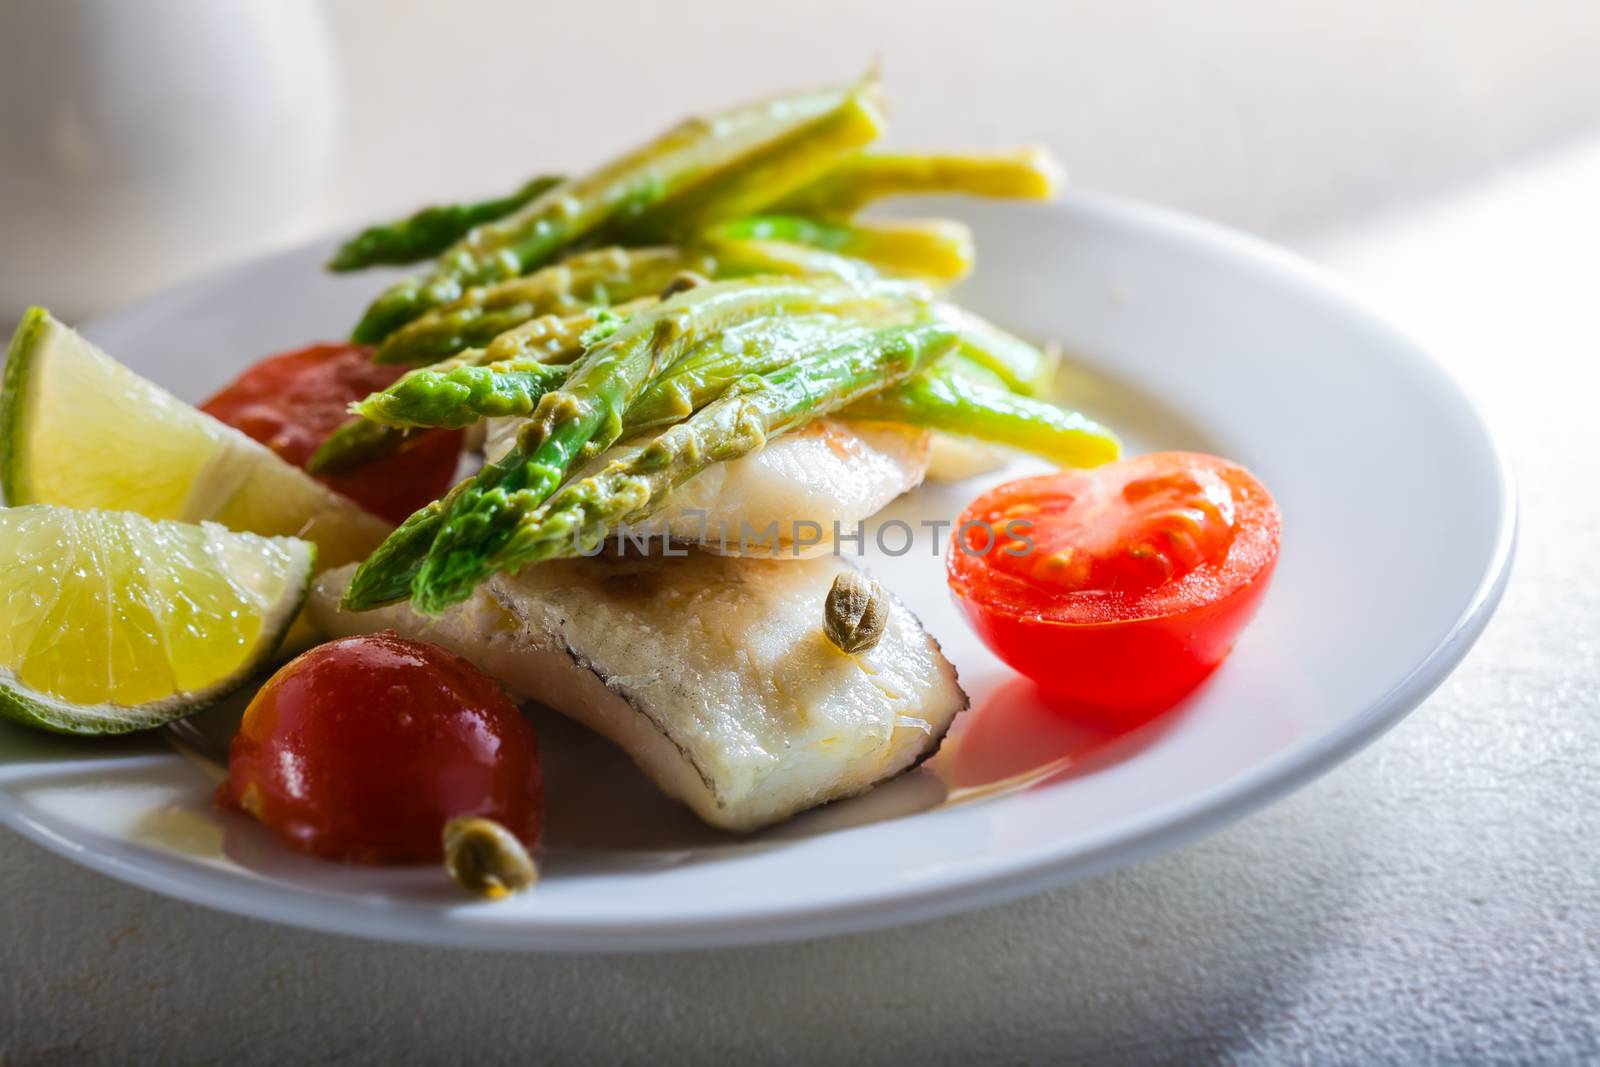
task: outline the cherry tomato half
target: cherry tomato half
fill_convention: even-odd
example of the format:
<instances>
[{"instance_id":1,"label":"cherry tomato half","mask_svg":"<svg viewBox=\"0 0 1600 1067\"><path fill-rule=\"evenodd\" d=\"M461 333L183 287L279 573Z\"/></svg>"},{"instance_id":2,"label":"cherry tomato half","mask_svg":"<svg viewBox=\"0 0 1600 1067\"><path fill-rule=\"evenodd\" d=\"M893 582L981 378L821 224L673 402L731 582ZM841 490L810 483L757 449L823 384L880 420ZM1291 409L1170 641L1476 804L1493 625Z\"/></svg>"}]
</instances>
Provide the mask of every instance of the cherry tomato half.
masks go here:
<instances>
[{"instance_id":1,"label":"cherry tomato half","mask_svg":"<svg viewBox=\"0 0 1600 1067\"><path fill-rule=\"evenodd\" d=\"M370 349L340 343L317 345L268 357L254 364L229 385L201 405L201 409L264 444L288 462L303 468L317 449L337 428L350 420L348 405L390 385L407 368L370 362ZM397 524L444 493L452 485L462 444L462 431L434 430L413 436L399 451L351 470L318 477L321 481L373 513Z\"/></svg>"},{"instance_id":2,"label":"cherry tomato half","mask_svg":"<svg viewBox=\"0 0 1600 1067\"><path fill-rule=\"evenodd\" d=\"M424 862L443 858L441 835L445 823L456 816L477 815L495 819L530 847L538 841L543 817L542 782L533 727L494 681L461 658L438 647L385 633L339 640L309 650L279 670L248 706L231 746L228 777L218 794L219 801L254 814L293 847L329 858L368 863Z\"/></svg>"},{"instance_id":3,"label":"cherry tomato half","mask_svg":"<svg viewBox=\"0 0 1600 1067\"><path fill-rule=\"evenodd\" d=\"M1276 563L1281 519L1269 493L1246 469L1225 460L1203 454L1173 452L1144 455L1093 470L1063 472L1006 483L981 496L964 512L952 540L947 569L953 592L981 637L1002 660L1075 708L1121 716L1151 714L1169 707L1201 682L1228 654L1237 634L1253 615Z\"/></svg>"}]
</instances>

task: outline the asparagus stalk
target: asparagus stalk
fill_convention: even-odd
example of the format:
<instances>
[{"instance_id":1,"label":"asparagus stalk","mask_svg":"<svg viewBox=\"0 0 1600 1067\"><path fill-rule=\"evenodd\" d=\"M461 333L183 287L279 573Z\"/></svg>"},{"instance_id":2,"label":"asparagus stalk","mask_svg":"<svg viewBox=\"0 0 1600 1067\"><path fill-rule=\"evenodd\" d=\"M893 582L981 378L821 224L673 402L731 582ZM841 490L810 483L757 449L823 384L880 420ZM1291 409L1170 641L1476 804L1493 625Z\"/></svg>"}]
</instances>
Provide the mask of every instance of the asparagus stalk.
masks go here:
<instances>
[{"instance_id":1,"label":"asparagus stalk","mask_svg":"<svg viewBox=\"0 0 1600 1067\"><path fill-rule=\"evenodd\" d=\"M560 364L569 363L582 355L586 344L600 331L658 303L658 298L652 294L609 307L592 307L576 314L539 316L498 335L481 348L469 349L434 365L432 369L447 369L459 365L483 365L520 360Z\"/></svg>"},{"instance_id":2,"label":"asparagus stalk","mask_svg":"<svg viewBox=\"0 0 1600 1067\"><path fill-rule=\"evenodd\" d=\"M884 119L875 82L866 79L851 90L840 106L781 137L771 140L713 176L649 210L623 231L622 244L637 244L660 240L680 240L723 220L757 212L794 191L807 186L834 169L884 132Z\"/></svg>"},{"instance_id":3,"label":"asparagus stalk","mask_svg":"<svg viewBox=\"0 0 1600 1067\"><path fill-rule=\"evenodd\" d=\"M778 370L802 354L823 349L868 332L868 326L831 316L819 315L750 322L700 342L641 392L624 414L625 434L682 419L718 396L739 377ZM353 410L374 423L401 430L437 427L462 428L486 417L525 417L531 414L541 397L565 384L569 368L531 360L514 361L418 370L355 405Z\"/></svg>"},{"instance_id":4,"label":"asparagus stalk","mask_svg":"<svg viewBox=\"0 0 1600 1067\"><path fill-rule=\"evenodd\" d=\"M404 265L438 255L476 226L503 218L563 181L559 176L539 176L530 180L510 195L478 201L426 207L405 218L369 227L340 246L326 267L331 271L342 272L359 270L381 265Z\"/></svg>"},{"instance_id":5,"label":"asparagus stalk","mask_svg":"<svg viewBox=\"0 0 1600 1067\"><path fill-rule=\"evenodd\" d=\"M776 240L810 246L861 260L891 274L918 277L943 286L955 283L971 271L973 264L973 245L970 229L961 223L946 220L850 222L830 221L794 215L760 215L727 221L710 230L711 238L766 241Z\"/></svg>"},{"instance_id":6,"label":"asparagus stalk","mask_svg":"<svg viewBox=\"0 0 1600 1067\"><path fill-rule=\"evenodd\" d=\"M475 228L440 256L429 274L393 285L371 305L352 335L360 343L376 343L427 311L458 299L468 287L495 283L535 270L605 226L620 228L641 212L707 179L769 143L783 138L820 116L843 105L854 89L830 89L746 105L710 119L690 120L586 176L553 187L507 217Z\"/></svg>"},{"instance_id":7,"label":"asparagus stalk","mask_svg":"<svg viewBox=\"0 0 1600 1067\"><path fill-rule=\"evenodd\" d=\"M385 455L401 445L414 427L464 426L488 415L525 416L545 393L557 387L565 378L538 368L540 364L563 363L581 354L580 337L607 313L592 311L575 316L538 318L496 338L485 347L470 350L430 368L418 368L353 408L362 417L337 430L316 452L307 467L314 473L346 469ZM779 324L729 330L726 341L716 337L702 345L649 385L629 409L624 419L629 433L686 415L709 400L708 394L742 373L764 373L790 356L795 332L806 325L798 319ZM1053 376L1056 361L1049 355L964 310L942 304L937 313L960 330L960 354L972 364L963 376L969 380L980 367L1008 389L1029 394L1044 392ZM617 308L613 322L655 303L643 298ZM911 412L902 421L935 425ZM1058 410L1045 404L1041 409L1045 416ZM1028 444L1006 441L1031 451Z\"/></svg>"},{"instance_id":8,"label":"asparagus stalk","mask_svg":"<svg viewBox=\"0 0 1600 1067\"><path fill-rule=\"evenodd\" d=\"M960 353L970 361L986 368L997 376L1013 391L1034 396L1047 392L1053 382L1059 362L1059 356L1052 351L1045 351L1010 334L969 311L948 304L939 306L939 315L959 329L961 336Z\"/></svg>"},{"instance_id":9,"label":"asparagus stalk","mask_svg":"<svg viewBox=\"0 0 1600 1067\"><path fill-rule=\"evenodd\" d=\"M696 244L714 258L716 265L714 273L717 278L731 278L748 275L764 275L828 277L850 281L863 281L880 276L869 263L814 247L784 241L716 238L703 234L696 239Z\"/></svg>"},{"instance_id":10,"label":"asparagus stalk","mask_svg":"<svg viewBox=\"0 0 1600 1067\"><path fill-rule=\"evenodd\" d=\"M761 449L770 439L912 374L956 344L955 329L935 320L907 326L890 327L796 362L767 375L748 375L737 380L720 399L664 431L642 450L612 462L594 475L567 484L543 505L523 516L510 539L487 559L490 571L510 571L538 561L593 552L617 524L647 520L670 492L715 463L730 461Z\"/></svg>"},{"instance_id":11,"label":"asparagus stalk","mask_svg":"<svg viewBox=\"0 0 1600 1067\"><path fill-rule=\"evenodd\" d=\"M772 211L791 214L849 217L874 200L905 194L961 194L1000 198L1048 200L1055 196L1064 180L1064 170L1046 148L1034 146L999 152L946 154L863 154L850 159L828 174L773 206Z\"/></svg>"},{"instance_id":12,"label":"asparagus stalk","mask_svg":"<svg viewBox=\"0 0 1600 1067\"><path fill-rule=\"evenodd\" d=\"M636 396L625 417L627 434L683 420L716 399L742 377L774 373L812 354L864 339L873 329L905 316L902 309L896 307L888 314L849 318L826 315L803 315L755 321L734 327L694 348L674 364L668 373L657 378Z\"/></svg>"},{"instance_id":13,"label":"asparagus stalk","mask_svg":"<svg viewBox=\"0 0 1600 1067\"><path fill-rule=\"evenodd\" d=\"M987 370L964 366L962 356L953 354L902 381L842 408L841 416L897 421L1014 447L1064 466L1094 466L1117 459L1121 449L1116 436L1087 417L1014 393L1002 385L984 380ZM416 565L403 562L425 554L453 500L447 498L420 511L399 528L359 571L345 602L352 607L373 606L409 596ZM630 430L639 409L640 426L648 424L643 410L651 406L643 394L629 414ZM557 506L559 494L540 511ZM702 379L708 392L713 380L709 375ZM685 423L679 423L666 433L681 431ZM565 535L580 543L570 527ZM630 516L618 521L636 521L643 516Z\"/></svg>"},{"instance_id":14,"label":"asparagus stalk","mask_svg":"<svg viewBox=\"0 0 1600 1067\"><path fill-rule=\"evenodd\" d=\"M795 359L794 345L801 340L815 348L867 334L867 328L838 318L806 317L772 323L762 319L705 341L676 364L671 374L642 393L626 413L624 434L669 420L704 406L726 390L742 373L774 369ZM346 598L347 607L370 607L408 597L418 568L453 502L450 498L424 507L400 527L356 574ZM429 401L407 397L394 406L384 403L372 416L390 415L401 409L409 424L432 425L458 421L448 410L422 410ZM456 373L432 369L415 372L395 384L387 393L406 389L405 382ZM407 430L364 420L351 425L403 438ZM515 361L494 366L495 372L541 372ZM566 375L568 368L543 364L542 373Z\"/></svg>"},{"instance_id":15,"label":"asparagus stalk","mask_svg":"<svg viewBox=\"0 0 1600 1067\"><path fill-rule=\"evenodd\" d=\"M496 337L541 315L574 313L587 306L625 301L658 291L682 270L709 270L705 255L692 255L671 247L630 250L611 248L581 254L527 276L494 285L470 289L455 301L426 313L388 336L376 350L375 362L424 364L436 362L466 349L487 344Z\"/></svg>"},{"instance_id":16,"label":"asparagus stalk","mask_svg":"<svg viewBox=\"0 0 1600 1067\"><path fill-rule=\"evenodd\" d=\"M655 303L654 298L643 298L609 309L594 309L568 316L547 315L536 318L498 336L485 347L470 349L440 363L408 372L378 396L393 394L409 388L405 383L423 371L445 375L458 368L529 363L559 364L569 362L582 354L582 338L602 322L622 318ZM400 446L408 435L408 427L399 423L388 425L373 420L363 403L356 405L356 414L368 416L348 423L333 433L312 456L307 469L315 474L342 470L379 458Z\"/></svg>"},{"instance_id":17,"label":"asparagus stalk","mask_svg":"<svg viewBox=\"0 0 1600 1067\"><path fill-rule=\"evenodd\" d=\"M399 449L410 435L410 431L405 428L380 424L367 418L357 418L342 425L321 444L307 463L307 471L313 474L333 473L357 467L383 457Z\"/></svg>"},{"instance_id":18,"label":"asparagus stalk","mask_svg":"<svg viewBox=\"0 0 1600 1067\"><path fill-rule=\"evenodd\" d=\"M342 470L374 460L398 448L415 428L470 425L481 417L526 416L540 396L566 379L541 365L567 362L582 353L580 339L606 312L598 309L572 316L542 316L494 338L487 346L468 350L432 366L414 370L351 408L360 417L337 430L320 446L307 465L312 474ZM689 412L707 401L705 382L727 382L734 373L761 373L786 359L779 345L804 325L794 321L739 342L740 360L730 357L734 345L718 340L708 355L690 359L688 374L660 380L652 400L640 407L642 422L636 422L630 409L629 430L646 427ZM652 298L642 298L615 308L612 316L617 322L655 302ZM700 398L684 410L685 395ZM720 359L718 378L710 363Z\"/></svg>"},{"instance_id":19,"label":"asparagus stalk","mask_svg":"<svg viewBox=\"0 0 1600 1067\"><path fill-rule=\"evenodd\" d=\"M523 361L482 366L463 366L442 372L427 369L357 403L356 411L366 419L389 428L411 429L429 427L461 428L474 424L481 418L527 416L543 395L560 387L567 379L570 367Z\"/></svg>"},{"instance_id":20,"label":"asparagus stalk","mask_svg":"<svg viewBox=\"0 0 1600 1067\"><path fill-rule=\"evenodd\" d=\"M628 321L612 338L590 350L575 368L562 389L544 396L509 454L480 472L475 486L456 500L413 585L412 605L424 613L437 613L469 596L474 588L495 570L488 562L526 515L554 492L578 458L602 452L621 436L624 410L646 384L688 350L698 338L756 319L831 310L844 316L907 307L906 298L925 303L926 289L891 289L888 282L862 288L834 283L782 281L765 284L711 283L683 293ZM885 296L898 294L899 304Z\"/></svg>"},{"instance_id":21,"label":"asparagus stalk","mask_svg":"<svg viewBox=\"0 0 1600 1067\"><path fill-rule=\"evenodd\" d=\"M609 337L589 348L560 389L543 395L513 450L452 493L448 510L415 517L393 536L404 543L370 558L353 581L345 606L358 610L377 605L403 584L411 586L414 603L422 610L435 612L466 597L489 572L485 561L512 533L521 518L548 497L580 456L594 454L613 443L623 431L625 408L654 377L688 351L700 339L756 319L823 312L844 316L921 308L929 296L920 286L882 282L860 285L800 280L706 284L677 295L627 320ZM418 559L417 547L427 545L427 560Z\"/></svg>"},{"instance_id":22,"label":"asparagus stalk","mask_svg":"<svg viewBox=\"0 0 1600 1067\"><path fill-rule=\"evenodd\" d=\"M862 261L790 242L707 238L688 248L655 248L629 251L618 248L582 255L523 278L469 290L461 299L426 314L391 335L377 350L377 362L431 363L517 330L533 316L548 314L553 308L574 306L595 301L618 301L660 289L678 274L690 270L718 280L757 275L811 276L860 281L877 276L877 271ZM560 273L570 267L573 277Z\"/></svg>"},{"instance_id":23,"label":"asparagus stalk","mask_svg":"<svg viewBox=\"0 0 1600 1067\"><path fill-rule=\"evenodd\" d=\"M539 318L499 337L484 348L471 350L434 367L412 372L355 408L364 417L335 432L313 457L308 468L314 472L341 470L384 455L400 445L413 427L469 424L484 414L525 415L555 380L554 376L521 369L523 364L564 362L580 353L579 337L594 326L601 311L576 316ZM941 304L937 314L960 331L960 355L971 364L962 376L970 380L978 367L1012 391L1036 396L1047 390L1056 370L1055 358L965 310ZM726 348L708 344L647 387L624 418L630 432L688 414L706 401L707 384L731 380L742 367ZM762 373L761 346L774 358L780 334L765 326L749 335L746 370ZM499 366L513 375L505 383L488 374L449 378L458 368ZM618 308L618 318L654 303L646 298ZM909 411L903 420L931 426L936 424ZM1037 432L1057 409L1044 404ZM1031 451L1037 450L1025 442L1003 441ZM1032 410L1024 406L1015 409L1020 415ZM987 437L986 433L973 431L970 436ZM1025 432L1020 422L1014 432Z\"/></svg>"},{"instance_id":24,"label":"asparagus stalk","mask_svg":"<svg viewBox=\"0 0 1600 1067\"><path fill-rule=\"evenodd\" d=\"M868 397L843 412L852 417L904 422L1021 449L1063 466L1092 467L1117 459L1121 447L1112 432L1082 415L980 380L963 370L960 360L952 357L897 385Z\"/></svg>"},{"instance_id":25,"label":"asparagus stalk","mask_svg":"<svg viewBox=\"0 0 1600 1067\"><path fill-rule=\"evenodd\" d=\"M957 355L844 411L847 416L901 422L1017 448L1065 466L1094 466L1117 458L1119 444L1112 433L1080 414L1014 392L994 373ZM624 416L624 435L687 418L743 376L769 374L795 361L798 354L865 336L867 327L815 315L771 322L761 320L733 329L698 346L638 395ZM462 428L486 417L527 417L542 396L564 384L569 368L532 361L518 361L417 371L354 406L363 419L340 432L362 431L361 436L391 434L398 443L410 430L435 427Z\"/></svg>"}]
</instances>

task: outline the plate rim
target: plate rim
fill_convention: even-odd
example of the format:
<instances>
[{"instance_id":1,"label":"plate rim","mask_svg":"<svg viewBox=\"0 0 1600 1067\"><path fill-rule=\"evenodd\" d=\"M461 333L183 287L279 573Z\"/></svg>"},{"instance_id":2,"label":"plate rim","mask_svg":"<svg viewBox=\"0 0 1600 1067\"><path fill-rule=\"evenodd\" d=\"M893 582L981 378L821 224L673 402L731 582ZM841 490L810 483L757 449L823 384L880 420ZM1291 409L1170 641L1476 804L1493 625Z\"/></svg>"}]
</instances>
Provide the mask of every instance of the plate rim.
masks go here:
<instances>
[{"instance_id":1,"label":"plate rim","mask_svg":"<svg viewBox=\"0 0 1600 1067\"><path fill-rule=\"evenodd\" d=\"M8 790L0 789L0 822L52 852L100 873L160 894L223 912L327 933L422 945L495 950L585 953L713 948L791 941L906 924L991 906L1131 864L1231 823L1319 777L1375 740L1427 699L1469 653L1498 607L1512 573L1519 528L1518 494L1510 462L1480 404L1431 351L1396 328L1347 282L1296 253L1233 228L1176 210L1110 194L1075 192L1040 208L1060 214L1066 206L1104 222L1165 234L1254 264L1347 310L1388 340L1393 353L1426 370L1459 403L1487 448L1497 500L1495 537L1476 587L1450 627L1402 679L1314 742L1279 753L1226 782L1090 836L1076 838L1069 849L1048 846L950 874L917 889L885 888L812 905L753 908L735 914L627 921L524 918L512 924L468 921L471 905L432 913L437 922L415 923L391 904L371 905L325 890L263 882L152 852L137 863L87 845L98 833L53 825L58 821L30 810ZM331 240L326 236L199 275L86 323L86 331L208 280L259 269L264 262L300 255Z\"/></svg>"}]
</instances>

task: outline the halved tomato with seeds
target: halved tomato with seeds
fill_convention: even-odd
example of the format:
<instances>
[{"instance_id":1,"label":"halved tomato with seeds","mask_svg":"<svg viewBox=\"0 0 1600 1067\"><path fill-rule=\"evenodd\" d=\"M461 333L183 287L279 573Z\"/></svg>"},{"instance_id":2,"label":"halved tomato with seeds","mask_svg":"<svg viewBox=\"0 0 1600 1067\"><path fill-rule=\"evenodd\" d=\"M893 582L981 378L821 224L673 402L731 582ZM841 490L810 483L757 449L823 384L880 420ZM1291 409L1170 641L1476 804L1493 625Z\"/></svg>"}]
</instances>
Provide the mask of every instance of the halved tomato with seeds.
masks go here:
<instances>
[{"instance_id":1,"label":"halved tomato with seeds","mask_svg":"<svg viewBox=\"0 0 1600 1067\"><path fill-rule=\"evenodd\" d=\"M983 495L964 512L952 541L947 567L952 588L978 633L1004 661L1054 694L1085 710L1144 715L1169 707L1203 680L1225 657L1260 601L1277 559L1281 518L1271 495L1247 470L1224 459L1199 453L1169 452L1141 456L1092 470L1063 472L1006 483Z\"/></svg>"}]
</instances>

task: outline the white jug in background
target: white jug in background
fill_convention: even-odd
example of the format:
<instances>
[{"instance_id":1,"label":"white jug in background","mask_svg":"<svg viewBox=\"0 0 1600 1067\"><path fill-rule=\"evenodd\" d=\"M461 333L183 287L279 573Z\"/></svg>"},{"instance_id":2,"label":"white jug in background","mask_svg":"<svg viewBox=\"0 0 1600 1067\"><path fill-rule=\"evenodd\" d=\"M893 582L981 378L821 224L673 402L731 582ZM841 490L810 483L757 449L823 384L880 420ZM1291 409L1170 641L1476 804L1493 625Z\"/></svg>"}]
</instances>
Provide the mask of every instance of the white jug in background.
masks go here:
<instances>
[{"instance_id":1,"label":"white jug in background","mask_svg":"<svg viewBox=\"0 0 1600 1067\"><path fill-rule=\"evenodd\" d=\"M99 312L176 279L270 243L317 191L336 149L338 95L331 43L318 0L10 0L0 5L0 319L13 319L29 304L42 304L68 319Z\"/></svg>"}]
</instances>

